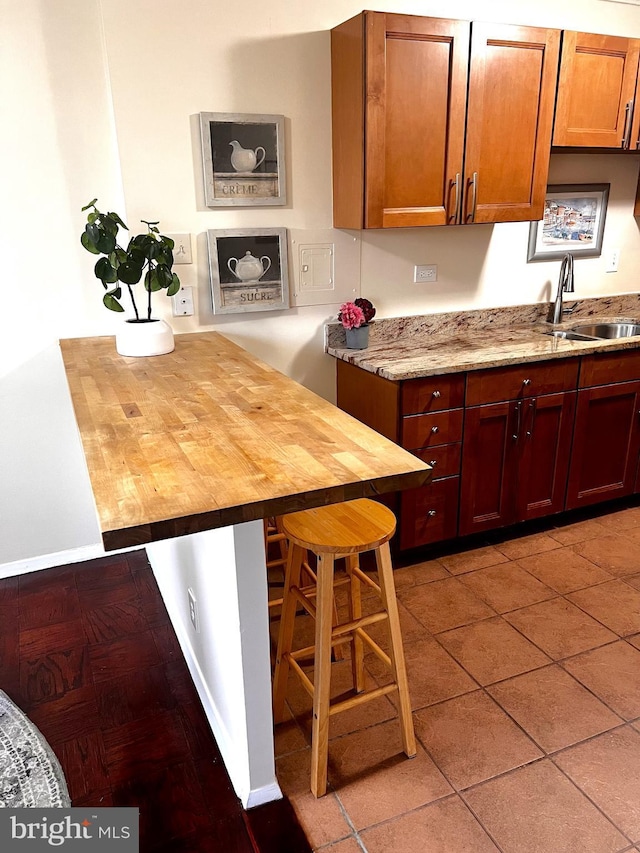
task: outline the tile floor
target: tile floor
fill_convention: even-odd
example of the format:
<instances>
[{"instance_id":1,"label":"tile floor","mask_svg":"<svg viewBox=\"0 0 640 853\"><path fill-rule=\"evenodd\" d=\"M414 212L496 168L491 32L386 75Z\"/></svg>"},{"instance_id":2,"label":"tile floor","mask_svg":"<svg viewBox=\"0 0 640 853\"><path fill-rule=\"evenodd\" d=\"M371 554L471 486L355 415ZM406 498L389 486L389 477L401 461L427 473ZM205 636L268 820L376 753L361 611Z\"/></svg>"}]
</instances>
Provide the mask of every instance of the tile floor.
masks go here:
<instances>
[{"instance_id":1,"label":"tile floor","mask_svg":"<svg viewBox=\"0 0 640 853\"><path fill-rule=\"evenodd\" d=\"M328 794L317 801L309 792L310 699L292 675L288 703L291 719L276 728L277 774L314 849L334 853L621 853L640 849L640 507L632 506L535 532L395 570L418 748L416 759L403 757L392 695L331 718ZM346 689L350 675L349 660L334 663L334 695ZM368 679L373 686L387 677L375 655L366 656ZM309 640L310 618L300 617L302 645ZM377 639L383 640L384 627L376 625Z\"/></svg>"}]
</instances>

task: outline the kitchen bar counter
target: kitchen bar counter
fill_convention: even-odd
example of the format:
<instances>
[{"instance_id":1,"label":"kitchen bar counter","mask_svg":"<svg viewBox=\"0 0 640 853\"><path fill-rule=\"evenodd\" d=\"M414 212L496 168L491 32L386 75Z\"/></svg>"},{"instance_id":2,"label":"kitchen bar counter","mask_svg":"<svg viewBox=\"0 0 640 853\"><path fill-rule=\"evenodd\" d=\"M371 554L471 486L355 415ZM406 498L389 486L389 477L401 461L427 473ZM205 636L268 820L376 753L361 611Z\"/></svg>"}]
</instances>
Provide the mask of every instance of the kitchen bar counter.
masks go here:
<instances>
[{"instance_id":1,"label":"kitchen bar counter","mask_svg":"<svg viewBox=\"0 0 640 853\"><path fill-rule=\"evenodd\" d=\"M169 354L145 359L117 356L113 337L62 340L61 348L106 550L143 543L181 648L236 791L246 809L282 796L275 775L271 694L268 595L262 518L267 516L420 485L430 480L431 469L422 461L259 360L217 332L176 335L176 348Z\"/></svg>"},{"instance_id":2,"label":"kitchen bar counter","mask_svg":"<svg viewBox=\"0 0 640 853\"><path fill-rule=\"evenodd\" d=\"M175 352L154 358L125 358L116 353L113 337L62 340L61 348L95 498L105 550L131 546L316 506L420 485L429 477L429 468L422 462L216 332L177 335Z\"/></svg>"},{"instance_id":3,"label":"kitchen bar counter","mask_svg":"<svg viewBox=\"0 0 640 853\"><path fill-rule=\"evenodd\" d=\"M591 341L576 341L556 338L542 333L554 327L544 322L548 304L533 305L378 320L371 324L370 345L364 350L345 349L343 329L337 323L328 326L327 353L368 371L394 381L530 362L537 362L577 355L640 347L640 338ZM584 300L578 302L570 318L555 328L568 329L579 324L606 320L640 318L640 299L636 293L622 296Z\"/></svg>"}]
</instances>

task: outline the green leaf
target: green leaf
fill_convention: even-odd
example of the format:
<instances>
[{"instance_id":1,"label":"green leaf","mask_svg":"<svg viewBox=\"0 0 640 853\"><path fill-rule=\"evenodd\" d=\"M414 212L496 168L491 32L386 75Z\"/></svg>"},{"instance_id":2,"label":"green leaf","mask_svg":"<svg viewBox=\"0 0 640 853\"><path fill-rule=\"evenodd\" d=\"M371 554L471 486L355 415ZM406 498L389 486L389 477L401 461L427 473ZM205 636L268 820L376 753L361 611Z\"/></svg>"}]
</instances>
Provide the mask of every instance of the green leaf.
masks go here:
<instances>
[{"instance_id":1,"label":"green leaf","mask_svg":"<svg viewBox=\"0 0 640 853\"><path fill-rule=\"evenodd\" d=\"M174 249L175 245L175 241L171 238L164 236L161 235L161 240L166 247L172 251Z\"/></svg>"},{"instance_id":2,"label":"green leaf","mask_svg":"<svg viewBox=\"0 0 640 853\"><path fill-rule=\"evenodd\" d=\"M94 212L90 213L87 218L89 223L94 223L99 219L99 215L98 213L94 211Z\"/></svg>"},{"instance_id":3,"label":"green leaf","mask_svg":"<svg viewBox=\"0 0 640 853\"><path fill-rule=\"evenodd\" d=\"M181 285L180 281L177 275L174 272L172 275L172 282L169 286L167 290L167 296L174 296L179 292Z\"/></svg>"},{"instance_id":4,"label":"green leaf","mask_svg":"<svg viewBox=\"0 0 640 853\"><path fill-rule=\"evenodd\" d=\"M91 241L86 232L83 232L81 236L81 243L84 248L88 251L94 254L100 254L100 251L95 244Z\"/></svg>"},{"instance_id":5,"label":"green leaf","mask_svg":"<svg viewBox=\"0 0 640 853\"><path fill-rule=\"evenodd\" d=\"M153 269L150 273L148 271L145 275L145 279L144 281L146 291L157 292L163 288L162 282L161 284L158 277L157 269Z\"/></svg>"},{"instance_id":6,"label":"green leaf","mask_svg":"<svg viewBox=\"0 0 640 853\"><path fill-rule=\"evenodd\" d=\"M109 233L115 237L118 231L118 225L116 221L112 218L110 214L107 214L102 217L101 223L104 230Z\"/></svg>"},{"instance_id":7,"label":"green leaf","mask_svg":"<svg viewBox=\"0 0 640 853\"><path fill-rule=\"evenodd\" d=\"M102 257L97 262L94 268L95 275L104 283L114 283L118 281L118 277L117 270L113 267L108 258Z\"/></svg>"},{"instance_id":8,"label":"green leaf","mask_svg":"<svg viewBox=\"0 0 640 853\"><path fill-rule=\"evenodd\" d=\"M108 216L112 219L119 225L126 230L128 230L128 227L118 215L118 214L114 212L110 212L109 211Z\"/></svg>"},{"instance_id":9,"label":"green leaf","mask_svg":"<svg viewBox=\"0 0 640 853\"><path fill-rule=\"evenodd\" d=\"M85 227L85 232L92 243L97 246L101 235L103 233L99 226L94 223L88 223Z\"/></svg>"},{"instance_id":10,"label":"green leaf","mask_svg":"<svg viewBox=\"0 0 640 853\"><path fill-rule=\"evenodd\" d=\"M94 198L93 200L83 207L82 207L81 211L84 211L94 206L97 201L97 198Z\"/></svg>"},{"instance_id":11,"label":"green leaf","mask_svg":"<svg viewBox=\"0 0 640 853\"><path fill-rule=\"evenodd\" d=\"M127 262L120 264L117 271L118 279L125 284L135 284L139 282L142 274L142 266L130 262Z\"/></svg>"},{"instance_id":12,"label":"green leaf","mask_svg":"<svg viewBox=\"0 0 640 853\"><path fill-rule=\"evenodd\" d=\"M121 313L124 312L124 308L120 304L112 293L106 293L103 297L103 304L110 310Z\"/></svg>"},{"instance_id":13,"label":"green leaf","mask_svg":"<svg viewBox=\"0 0 640 853\"><path fill-rule=\"evenodd\" d=\"M103 231L100 236L100 238L97 243L98 251L104 254L109 254L115 249L116 243L115 237L110 233Z\"/></svg>"}]
</instances>

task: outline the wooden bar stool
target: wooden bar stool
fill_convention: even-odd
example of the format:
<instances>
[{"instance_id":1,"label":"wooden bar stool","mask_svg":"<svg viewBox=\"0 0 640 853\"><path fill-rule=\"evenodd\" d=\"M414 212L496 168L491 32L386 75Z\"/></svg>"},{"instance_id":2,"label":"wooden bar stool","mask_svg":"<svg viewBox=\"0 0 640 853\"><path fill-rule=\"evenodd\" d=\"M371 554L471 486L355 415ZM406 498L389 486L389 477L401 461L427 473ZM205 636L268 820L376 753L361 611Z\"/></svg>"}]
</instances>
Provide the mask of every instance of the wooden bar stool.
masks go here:
<instances>
[{"instance_id":1,"label":"wooden bar stool","mask_svg":"<svg viewBox=\"0 0 640 853\"><path fill-rule=\"evenodd\" d=\"M282 516L282 528L290 544L286 573L273 687L274 717L276 723L283 720L289 670L296 672L313 701L311 791L318 798L326 792L327 780L329 716L397 690L403 749L408 757L416 756L416 749L389 545L396 526L395 515L380 503L365 498ZM330 703L331 646L350 641L354 688L357 694L339 702ZM345 557L347 574L344 581L349 587L349 621L332 628L332 608L334 592L334 560ZM390 684L364 692L364 647L365 643L390 669L394 678ZM316 619L314 646L292 651L295 615L298 602ZM307 550L317 555L317 586L300 587L301 565ZM387 655L364 629L383 620L388 620L391 655ZM361 583L365 583L377 592L381 602L381 611L362 617ZM374 550L380 586L360 570L358 554ZM313 682L301 667L299 661L313 656Z\"/></svg>"}]
</instances>

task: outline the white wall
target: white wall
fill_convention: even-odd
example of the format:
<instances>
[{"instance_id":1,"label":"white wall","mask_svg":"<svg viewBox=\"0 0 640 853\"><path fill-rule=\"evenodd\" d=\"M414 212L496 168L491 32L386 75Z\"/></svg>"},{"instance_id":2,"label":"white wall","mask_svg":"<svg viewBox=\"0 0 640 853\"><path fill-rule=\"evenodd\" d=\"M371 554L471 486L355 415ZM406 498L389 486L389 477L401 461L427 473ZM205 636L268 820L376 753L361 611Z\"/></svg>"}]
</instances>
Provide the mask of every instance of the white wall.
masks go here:
<instances>
[{"instance_id":1,"label":"white wall","mask_svg":"<svg viewBox=\"0 0 640 853\"><path fill-rule=\"evenodd\" d=\"M211 228L278 226L301 230L331 227L330 86L329 28L363 9L356 0L269 0L237 0L184 0L178 5L151 0L0 0L2 23L0 58L1 157L4 183L0 219L5 289L0 340L0 377L10 374L61 337L112 333L119 318L101 308L101 285L93 278L91 257L78 246L84 219L79 208L96 195L105 206L122 213L134 232L141 218L160 219L163 230L198 235ZM361 290L377 304L381 316L546 300L558 264L526 264L528 224L507 224L365 233L361 235ZM284 114L286 121L289 203L283 208L209 210L203 204L197 115L200 111ZM263 314L213 317L209 307L206 261L195 238L196 263L178 268L184 284L196 287L198 316L172 320L176 332L214 327L319 393L332 399L335 364L322 353L322 325L336 310L336 305ZM551 178L554 182L612 182L605 245L621 248L620 272L606 276L601 259L581 259L576 266L577 297L635 291L640 235L631 213L638 169L638 158L608 155L554 155ZM540 0L536 3L495 0L415 0L376 2L367 8L440 16L533 24L640 37L640 8L605 0ZM0 480L0 569L16 526L27 523L32 492L40 490L43 501L56 501L56 483L26 477L9 493ZM0 462L10 455L46 459L49 442L71 442L68 432L48 436L45 427L56 402L41 407L42 436L34 443L28 430L17 447L0 435ZM44 516L23 554L24 559L55 552L52 531ZM411 267L418 262L439 264L439 282L432 287L412 285ZM94 510L88 506L81 527L85 530ZM72 534L68 548L80 545Z\"/></svg>"}]
</instances>

